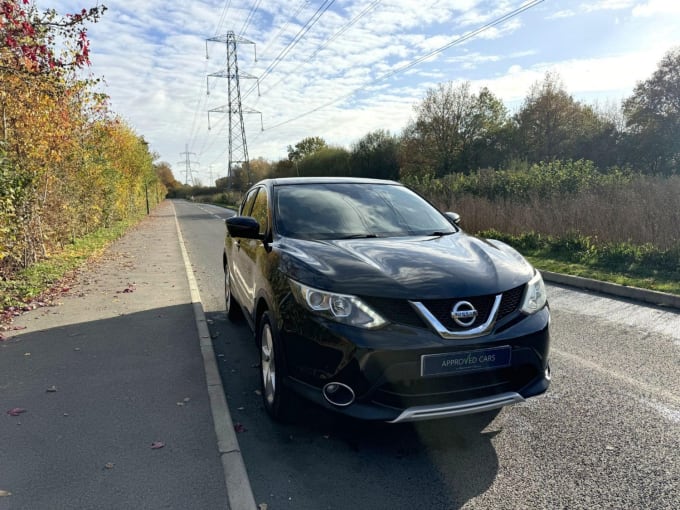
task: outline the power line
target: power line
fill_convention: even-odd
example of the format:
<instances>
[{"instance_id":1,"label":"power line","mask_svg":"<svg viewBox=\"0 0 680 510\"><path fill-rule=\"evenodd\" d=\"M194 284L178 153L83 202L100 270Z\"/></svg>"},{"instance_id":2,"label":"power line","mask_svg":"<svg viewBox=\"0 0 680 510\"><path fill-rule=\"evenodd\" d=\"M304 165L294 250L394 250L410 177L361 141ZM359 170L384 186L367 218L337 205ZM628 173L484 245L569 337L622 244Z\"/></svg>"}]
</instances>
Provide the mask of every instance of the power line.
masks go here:
<instances>
[{"instance_id":1,"label":"power line","mask_svg":"<svg viewBox=\"0 0 680 510\"><path fill-rule=\"evenodd\" d=\"M261 0L257 0L253 7L251 9L248 16L245 21L239 33L239 35L243 36L243 35L250 24L255 13L259 7Z\"/></svg>"},{"instance_id":2,"label":"power line","mask_svg":"<svg viewBox=\"0 0 680 510\"><path fill-rule=\"evenodd\" d=\"M323 14L328 10L335 0L324 0L324 2L302 28L298 32L294 38L275 58L265 70L260 77L260 82L264 80L283 59L302 39L305 35L318 21ZM250 95L256 87L252 86L244 95L244 99Z\"/></svg>"},{"instance_id":3,"label":"power line","mask_svg":"<svg viewBox=\"0 0 680 510\"><path fill-rule=\"evenodd\" d=\"M291 16L285 24L279 30L273 38L268 42L266 47L261 51L261 55L265 55L268 51L271 46L286 29L302 10L309 2L309 0L303 0L299 5L295 12Z\"/></svg>"},{"instance_id":4,"label":"power line","mask_svg":"<svg viewBox=\"0 0 680 510\"><path fill-rule=\"evenodd\" d=\"M356 24L359 20L365 16L379 4L383 0L375 0L364 9L364 10L343 26L322 44L305 60L298 65L290 72L291 74L295 72L304 65L312 61L321 51L327 47L350 28ZM286 77L284 76L273 85L263 92L266 94L280 84Z\"/></svg>"},{"instance_id":5,"label":"power line","mask_svg":"<svg viewBox=\"0 0 680 510\"><path fill-rule=\"evenodd\" d=\"M225 0L225 5L222 12L218 23L215 30L215 35L217 35L221 32L221 28L226 18L226 15L231 5L231 0Z\"/></svg>"},{"instance_id":6,"label":"power line","mask_svg":"<svg viewBox=\"0 0 680 510\"><path fill-rule=\"evenodd\" d=\"M512 18L543 2L545 0L531 0L531 1L508 13L458 38L453 41L422 56L413 61L386 73L353 90L349 93L332 100L306 112L300 114L292 118L274 125L265 129L268 131L289 123L293 122L342 100L349 98L369 85L376 82L384 80L414 67L420 63L452 47L473 38L487 30Z\"/></svg>"}]
</instances>

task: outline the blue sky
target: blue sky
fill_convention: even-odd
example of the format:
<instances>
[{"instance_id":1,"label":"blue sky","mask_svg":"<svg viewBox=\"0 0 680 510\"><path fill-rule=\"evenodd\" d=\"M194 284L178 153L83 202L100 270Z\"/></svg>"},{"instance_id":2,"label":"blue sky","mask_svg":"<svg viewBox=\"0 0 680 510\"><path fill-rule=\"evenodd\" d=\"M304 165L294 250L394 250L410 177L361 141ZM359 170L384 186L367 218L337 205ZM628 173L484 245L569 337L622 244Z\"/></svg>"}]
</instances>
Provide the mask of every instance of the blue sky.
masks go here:
<instances>
[{"instance_id":1,"label":"blue sky","mask_svg":"<svg viewBox=\"0 0 680 510\"><path fill-rule=\"evenodd\" d=\"M177 179L185 181L185 146L191 154L193 177L205 184L227 173L227 117L211 114L209 131L207 110L226 104L226 80L210 80L210 95L206 95L206 75L221 70L225 60L225 44L209 44L210 59L206 60L206 39L232 31L256 43L258 59L255 63L251 44L238 47L239 71L262 77L259 97L254 92L243 98L243 106L262 112L264 132L257 115L245 115L249 157L276 160L286 157L286 147L308 136L322 136L329 144L347 147L377 128L399 133L414 116L413 107L423 99L427 90L447 81L470 81L473 92L485 85L513 111L519 107L533 84L542 81L546 72L557 73L568 92L579 100L605 108L616 107L631 94L636 83L649 78L666 52L680 44L680 3L676 0L547 0L536 2L527 0L147 0L103 0L108 9L99 23L90 27L92 75L105 78L104 91L111 96L111 108L148 141L163 161L170 163ZM82 0L36 0L39 8L55 8L59 13L74 12L93 5ZM460 43L455 41L526 5L529 9ZM324 11L296 45L289 45L320 9ZM452 46L411 67L413 62L447 45ZM243 97L252 88L253 80L241 80ZM262 76L280 54L286 54L266 76Z\"/></svg>"}]
</instances>

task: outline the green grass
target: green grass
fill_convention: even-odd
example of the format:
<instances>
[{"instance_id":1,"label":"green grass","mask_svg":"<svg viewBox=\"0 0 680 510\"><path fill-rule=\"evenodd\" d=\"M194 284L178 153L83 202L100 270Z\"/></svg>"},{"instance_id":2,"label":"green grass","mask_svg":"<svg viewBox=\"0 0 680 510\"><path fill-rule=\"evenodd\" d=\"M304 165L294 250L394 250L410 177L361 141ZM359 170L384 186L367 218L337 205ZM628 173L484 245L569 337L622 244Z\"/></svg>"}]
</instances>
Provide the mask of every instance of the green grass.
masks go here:
<instances>
[{"instance_id":1,"label":"green grass","mask_svg":"<svg viewBox=\"0 0 680 510\"><path fill-rule=\"evenodd\" d=\"M650 245L635 245L628 243L599 243L588 237L575 234L560 238L531 233L514 236L504 234L494 231L484 231L479 236L502 240L516 248L538 269L614 283L622 285L670 293L680 295L680 244L666 250L661 250Z\"/></svg>"},{"instance_id":2,"label":"green grass","mask_svg":"<svg viewBox=\"0 0 680 510\"><path fill-rule=\"evenodd\" d=\"M0 308L15 307L20 307L33 300L42 296L55 286L67 275L79 267L85 262L100 256L109 244L123 235L137 221L130 220L119 222L111 227L104 228L78 239L73 243L65 247L62 251L19 272L10 280L0 280Z\"/></svg>"},{"instance_id":3,"label":"green grass","mask_svg":"<svg viewBox=\"0 0 680 510\"><path fill-rule=\"evenodd\" d=\"M680 295L680 274L676 272L668 272L659 271L639 275L622 272L609 271L605 269L594 268L581 264L538 256L524 255L537 269L614 283L626 286L652 290Z\"/></svg>"}]
</instances>

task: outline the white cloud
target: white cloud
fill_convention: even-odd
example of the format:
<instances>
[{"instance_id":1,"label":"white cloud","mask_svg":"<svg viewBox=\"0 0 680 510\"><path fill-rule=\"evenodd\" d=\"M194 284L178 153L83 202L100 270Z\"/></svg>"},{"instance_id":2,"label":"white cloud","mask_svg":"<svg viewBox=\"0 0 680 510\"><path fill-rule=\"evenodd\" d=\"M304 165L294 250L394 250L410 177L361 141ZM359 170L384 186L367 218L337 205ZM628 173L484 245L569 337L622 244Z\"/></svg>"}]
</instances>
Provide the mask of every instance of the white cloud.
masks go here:
<instances>
[{"instance_id":1,"label":"white cloud","mask_svg":"<svg viewBox=\"0 0 680 510\"><path fill-rule=\"evenodd\" d=\"M457 44L398 74L393 72L524 5L524 0L393 0L374 4L373 0L342 0L335 3L291 50L288 45L312 17L320 5L302 0L270 0L260 3L244 37L257 43L258 62L254 62L252 45L238 46L239 72L264 77L259 97L252 80L240 80L244 107L262 111L265 131L261 133L259 115L245 115L250 157L277 159L286 156L286 147L307 136L323 136L329 144L349 146L370 131L383 128L398 133L413 116L413 106L423 98L427 90L444 81L469 79L475 87L486 86L505 101L518 103L549 68L559 73L569 92L581 98L609 95L617 100L631 92L636 81L649 77L663 53L680 40L673 16L653 18L652 13L675 13L680 2L617 0L586 1L564 0L557 11L554 3L545 2L463 44ZM207 110L225 104L227 79L211 79L211 94L206 96L206 75L220 70L226 59L226 45L217 42L209 44L210 60L205 61L206 39L233 29L238 34L255 3L250 0L147 0L143 2L107 0L108 11L99 23L90 27L93 74L105 77L113 109L150 142L151 146L182 175L179 159L187 143L206 173L212 163L214 175L226 169L227 115L211 114L209 132ZM82 0L37 0L40 7L54 7L60 12L80 11ZM621 23L606 31L596 13L615 12ZM547 44L567 40L565 35L574 33L576 21L583 38L570 38L568 44ZM350 27L346 24L362 12L366 13ZM631 13L639 23L630 27Z\"/></svg>"},{"instance_id":2,"label":"white cloud","mask_svg":"<svg viewBox=\"0 0 680 510\"><path fill-rule=\"evenodd\" d=\"M677 15L680 14L680 3L676 0L649 0L649 1L635 6L632 11L633 16L644 17L648 17L656 15L662 15L673 14Z\"/></svg>"}]
</instances>

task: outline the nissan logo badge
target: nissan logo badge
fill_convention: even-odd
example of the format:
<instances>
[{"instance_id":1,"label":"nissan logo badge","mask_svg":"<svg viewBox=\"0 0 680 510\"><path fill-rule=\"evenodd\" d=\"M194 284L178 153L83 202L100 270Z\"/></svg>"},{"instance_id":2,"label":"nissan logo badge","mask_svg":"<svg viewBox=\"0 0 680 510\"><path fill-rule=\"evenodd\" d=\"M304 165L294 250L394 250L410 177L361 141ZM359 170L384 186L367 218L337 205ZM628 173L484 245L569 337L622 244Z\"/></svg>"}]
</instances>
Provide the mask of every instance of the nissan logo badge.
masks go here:
<instances>
[{"instance_id":1,"label":"nissan logo badge","mask_svg":"<svg viewBox=\"0 0 680 510\"><path fill-rule=\"evenodd\" d=\"M477 317L478 313L474 306L469 301L461 301L456 303L451 312L451 316L455 323L462 327L468 327L474 324Z\"/></svg>"}]
</instances>

